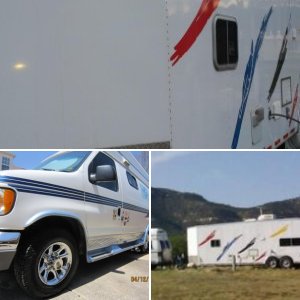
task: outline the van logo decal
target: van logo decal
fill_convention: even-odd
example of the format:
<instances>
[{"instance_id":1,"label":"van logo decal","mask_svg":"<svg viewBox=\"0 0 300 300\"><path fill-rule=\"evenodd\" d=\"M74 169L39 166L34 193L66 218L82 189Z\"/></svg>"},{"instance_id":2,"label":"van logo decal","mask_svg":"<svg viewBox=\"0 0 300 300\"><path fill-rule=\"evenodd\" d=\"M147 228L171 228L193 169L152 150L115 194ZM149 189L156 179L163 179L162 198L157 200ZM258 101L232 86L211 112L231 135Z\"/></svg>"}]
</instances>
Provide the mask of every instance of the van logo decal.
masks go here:
<instances>
[{"instance_id":1,"label":"van logo decal","mask_svg":"<svg viewBox=\"0 0 300 300\"><path fill-rule=\"evenodd\" d=\"M273 12L273 7L271 7L268 13L264 17L258 37L255 46L253 40L251 44L251 51L248 63L247 64L245 73L244 78L242 94L242 101L237 120L236 126L232 143L232 149L236 149L238 145L240 134L242 124L249 96L256 67L257 62L259 55L260 50L263 43L268 24L271 16Z\"/></svg>"},{"instance_id":2,"label":"van logo decal","mask_svg":"<svg viewBox=\"0 0 300 300\"><path fill-rule=\"evenodd\" d=\"M170 60L173 66L185 55L197 40L214 11L217 9L221 0L203 0L199 10L195 18L190 26L187 31L179 42L174 48L175 52L171 57Z\"/></svg>"},{"instance_id":3,"label":"van logo decal","mask_svg":"<svg viewBox=\"0 0 300 300\"><path fill-rule=\"evenodd\" d=\"M242 237L242 234L239 235L232 240L232 241L227 243L225 247L223 249L222 253L218 256L217 261L219 261L230 248L234 243Z\"/></svg>"},{"instance_id":4,"label":"van logo decal","mask_svg":"<svg viewBox=\"0 0 300 300\"><path fill-rule=\"evenodd\" d=\"M215 230L209 234L201 243L199 243L198 247L200 247L208 242L214 238L216 234L216 231Z\"/></svg>"}]
</instances>

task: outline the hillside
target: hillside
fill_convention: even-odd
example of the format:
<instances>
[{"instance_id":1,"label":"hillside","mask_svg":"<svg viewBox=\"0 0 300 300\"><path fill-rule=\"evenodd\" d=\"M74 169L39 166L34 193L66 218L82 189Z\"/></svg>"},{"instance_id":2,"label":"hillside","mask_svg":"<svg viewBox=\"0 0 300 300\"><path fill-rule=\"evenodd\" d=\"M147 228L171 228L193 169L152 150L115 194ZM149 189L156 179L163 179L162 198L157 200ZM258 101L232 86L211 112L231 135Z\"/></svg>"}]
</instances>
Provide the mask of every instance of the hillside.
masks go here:
<instances>
[{"instance_id":1,"label":"hillside","mask_svg":"<svg viewBox=\"0 0 300 300\"><path fill-rule=\"evenodd\" d=\"M277 218L292 217L300 217L300 197L295 199L291 199L283 201L267 203L258 207L244 208L233 207L228 205L213 203L196 194L188 193L182 193L171 190L158 188L152 188L152 204L151 208L152 216L152 227L161 227L168 231L171 235L176 234L185 233L187 227L197 225L215 223L219 223L241 221L244 219L253 218L257 218L260 213L260 208L262 208L264 214L270 213L275 214Z\"/></svg>"}]
</instances>

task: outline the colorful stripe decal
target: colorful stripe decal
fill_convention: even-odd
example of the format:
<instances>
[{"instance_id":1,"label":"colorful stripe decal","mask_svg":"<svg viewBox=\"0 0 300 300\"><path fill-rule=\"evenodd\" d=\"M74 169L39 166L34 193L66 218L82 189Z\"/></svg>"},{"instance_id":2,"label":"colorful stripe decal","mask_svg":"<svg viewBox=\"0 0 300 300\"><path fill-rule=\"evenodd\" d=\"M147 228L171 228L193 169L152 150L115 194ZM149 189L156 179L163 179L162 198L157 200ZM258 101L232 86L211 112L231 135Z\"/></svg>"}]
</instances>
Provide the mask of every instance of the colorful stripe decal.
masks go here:
<instances>
[{"instance_id":1,"label":"colorful stripe decal","mask_svg":"<svg viewBox=\"0 0 300 300\"><path fill-rule=\"evenodd\" d=\"M195 18L190 26L187 31L179 42L174 48L175 51L171 57L170 60L173 66L185 55L197 40L204 28L210 18L219 5L220 0L203 0L199 10Z\"/></svg>"},{"instance_id":2,"label":"colorful stripe decal","mask_svg":"<svg viewBox=\"0 0 300 300\"><path fill-rule=\"evenodd\" d=\"M285 225L283 226L273 233L270 237L273 238L283 234L284 233L288 230L288 225Z\"/></svg>"},{"instance_id":3,"label":"colorful stripe decal","mask_svg":"<svg viewBox=\"0 0 300 300\"><path fill-rule=\"evenodd\" d=\"M256 241L256 238L255 238L251 240L243 249L238 252L238 254L241 254L242 253L254 245Z\"/></svg>"},{"instance_id":4,"label":"colorful stripe decal","mask_svg":"<svg viewBox=\"0 0 300 300\"><path fill-rule=\"evenodd\" d=\"M242 237L242 234L234 238L231 242L227 243L227 244L223 249L222 253L218 256L217 261L219 261L230 248L236 241Z\"/></svg>"},{"instance_id":5,"label":"colorful stripe decal","mask_svg":"<svg viewBox=\"0 0 300 300\"><path fill-rule=\"evenodd\" d=\"M43 182L8 176L0 176L0 182L6 183L10 186L14 188L19 192L37 194L56 197L61 197L63 198L99 204L115 207L122 207L125 209L131 210L143 213L148 213L149 211L147 209L124 202L115 199L109 198L94 194L62 186L47 183Z\"/></svg>"},{"instance_id":6,"label":"colorful stripe decal","mask_svg":"<svg viewBox=\"0 0 300 300\"><path fill-rule=\"evenodd\" d=\"M289 23L284 36L280 52L276 69L271 86L269 92L268 98L268 102L270 102L271 99L276 87L280 74L286 58L287 52L288 39L288 35L290 30L291 24L291 14L290 17Z\"/></svg>"},{"instance_id":7,"label":"colorful stripe decal","mask_svg":"<svg viewBox=\"0 0 300 300\"><path fill-rule=\"evenodd\" d=\"M200 247L205 244L211 240L215 237L216 232L215 230L209 234L201 243L199 243L198 247Z\"/></svg>"},{"instance_id":8,"label":"colorful stripe decal","mask_svg":"<svg viewBox=\"0 0 300 300\"><path fill-rule=\"evenodd\" d=\"M258 257L255 261L257 262L263 258L267 255L267 252L264 252L263 254Z\"/></svg>"},{"instance_id":9,"label":"colorful stripe decal","mask_svg":"<svg viewBox=\"0 0 300 300\"><path fill-rule=\"evenodd\" d=\"M271 7L268 13L264 17L258 37L254 48L253 40L252 40L250 57L247 65L244 77L243 89L242 96L242 101L241 106L239 112L232 144L232 149L236 149L238 145L240 134L242 124L247 104L247 103L251 88L253 79L260 50L263 43L268 24L273 11L273 7Z\"/></svg>"}]
</instances>

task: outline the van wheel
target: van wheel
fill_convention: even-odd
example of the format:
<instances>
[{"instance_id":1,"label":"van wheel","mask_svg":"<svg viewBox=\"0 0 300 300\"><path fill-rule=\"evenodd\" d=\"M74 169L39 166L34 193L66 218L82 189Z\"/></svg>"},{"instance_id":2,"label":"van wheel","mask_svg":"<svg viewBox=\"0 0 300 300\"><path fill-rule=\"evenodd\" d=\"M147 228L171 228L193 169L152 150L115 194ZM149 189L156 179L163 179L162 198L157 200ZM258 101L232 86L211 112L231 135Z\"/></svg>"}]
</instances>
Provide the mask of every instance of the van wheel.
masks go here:
<instances>
[{"instance_id":1,"label":"van wheel","mask_svg":"<svg viewBox=\"0 0 300 300\"><path fill-rule=\"evenodd\" d=\"M280 259L279 263L281 268L288 269L289 269L293 267L293 259L292 261L291 257L287 256L285 256L281 258Z\"/></svg>"},{"instance_id":2,"label":"van wheel","mask_svg":"<svg viewBox=\"0 0 300 300\"><path fill-rule=\"evenodd\" d=\"M266 262L266 266L272 269L274 269L278 267L279 266L279 262L278 258L277 258L273 256L272 256L268 258Z\"/></svg>"},{"instance_id":3,"label":"van wheel","mask_svg":"<svg viewBox=\"0 0 300 300\"><path fill-rule=\"evenodd\" d=\"M141 252L141 253L145 254L149 252L149 241L148 241L142 246L140 246Z\"/></svg>"},{"instance_id":4,"label":"van wheel","mask_svg":"<svg viewBox=\"0 0 300 300\"><path fill-rule=\"evenodd\" d=\"M73 278L78 266L79 258L77 247L73 236L66 231L57 229L38 234L31 238L33 235L22 241L17 252L14 263L14 270L16 279L21 288L30 296L36 298L43 298L53 296L64 290Z\"/></svg>"}]
</instances>

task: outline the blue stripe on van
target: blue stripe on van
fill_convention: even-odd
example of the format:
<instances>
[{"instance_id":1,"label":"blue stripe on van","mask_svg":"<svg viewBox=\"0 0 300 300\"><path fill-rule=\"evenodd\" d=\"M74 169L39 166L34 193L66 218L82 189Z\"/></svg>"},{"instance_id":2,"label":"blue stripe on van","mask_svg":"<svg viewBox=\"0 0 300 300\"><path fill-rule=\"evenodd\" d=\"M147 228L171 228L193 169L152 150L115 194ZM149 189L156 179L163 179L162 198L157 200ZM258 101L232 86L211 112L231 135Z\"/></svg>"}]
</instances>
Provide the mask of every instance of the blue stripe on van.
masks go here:
<instances>
[{"instance_id":1,"label":"blue stripe on van","mask_svg":"<svg viewBox=\"0 0 300 300\"><path fill-rule=\"evenodd\" d=\"M15 189L20 192L38 194L77 200L82 201L86 201L92 203L101 204L114 207L122 207L122 201L117 200L86 192L58 185L50 184L44 182L36 181L21 178L6 176L0 176L0 181L8 184ZM132 205L128 203L123 202L123 208L140 212L144 213L148 213L148 210L138 206Z\"/></svg>"}]
</instances>

